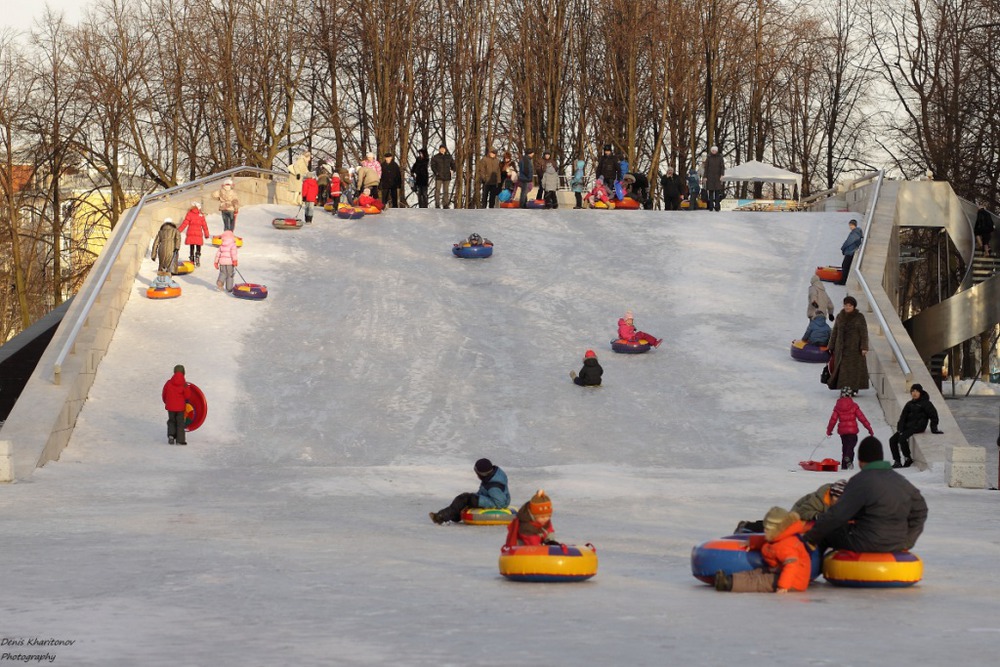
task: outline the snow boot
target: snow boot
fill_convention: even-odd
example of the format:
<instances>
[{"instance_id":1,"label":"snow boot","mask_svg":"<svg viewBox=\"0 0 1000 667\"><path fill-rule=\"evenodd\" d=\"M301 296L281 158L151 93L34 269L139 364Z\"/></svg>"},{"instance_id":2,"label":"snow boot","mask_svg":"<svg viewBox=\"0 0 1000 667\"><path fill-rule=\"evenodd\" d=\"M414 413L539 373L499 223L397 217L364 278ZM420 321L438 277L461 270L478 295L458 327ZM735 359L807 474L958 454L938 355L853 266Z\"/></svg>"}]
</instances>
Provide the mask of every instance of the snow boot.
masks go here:
<instances>
[{"instance_id":1,"label":"snow boot","mask_svg":"<svg viewBox=\"0 0 1000 667\"><path fill-rule=\"evenodd\" d=\"M569 373L572 380L575 380L577 377L577 373L574 371L570 371L570 373Z\"/></svg>"},{"instance_id":2,"label":"snow boot","mask_svg":"<svg viewBox=\"0 0 1000 667\"><path fill-rule=\"evenodd\" d=\"M440 525L445 523L445 520L438 513L434 512L429 512L429 516L434 523Z\"/></svg>"},{"instance_id":3,"label":"snow boot","mask_svg":"<svg viewBox=\"0 0 1000 667\"><path fill-rule=\"evenodd\" d=\"M726 575L722 570L718 570L715 574L714 583L715 589L720 592L731 591L733 586L732 578L730 575Z\"/></svg>"},{"instance_id":4,"label":"snow boot","mask_svg":"<svg viewBox=\"0 0 1000 667\"><path fill-rule=\"evenodd\" d=\"M895 460L892 465L893 470L894 469L899 469L903 467L903 465L900 461L896 460Z\"/></svg>"},{"instance_id":5,"label":"snow boot","mask_svg":"<svg viewBox=\"0 0 1000 667\"><path fill-rule=\"evenodd\" d=\"M844 458L842 461L841 468L844 470L850 470L854 467L852 459Z\"/></svg>"},{"instance_id":6,"label":"snow boot","mask_svg":"<svg viewBox=\"0 0 1000 667\"><path fill-rule=\"evenodd\" d=\"M169 436L168 439L168 444L170 445L174 445L175 443L175 438L171 436Z\"/></svg>"},{"instance_id":7,"label":"snow boot","mask_svg":"<svg viewBox=\"0 0 1000 667\"><path fill-rule=\"evenodd\" d=\"M911 467L914 463L913 459L908 457L904 460L904 461L902 465L903 468L907 468Z\"/></svg>"}]
</instances>

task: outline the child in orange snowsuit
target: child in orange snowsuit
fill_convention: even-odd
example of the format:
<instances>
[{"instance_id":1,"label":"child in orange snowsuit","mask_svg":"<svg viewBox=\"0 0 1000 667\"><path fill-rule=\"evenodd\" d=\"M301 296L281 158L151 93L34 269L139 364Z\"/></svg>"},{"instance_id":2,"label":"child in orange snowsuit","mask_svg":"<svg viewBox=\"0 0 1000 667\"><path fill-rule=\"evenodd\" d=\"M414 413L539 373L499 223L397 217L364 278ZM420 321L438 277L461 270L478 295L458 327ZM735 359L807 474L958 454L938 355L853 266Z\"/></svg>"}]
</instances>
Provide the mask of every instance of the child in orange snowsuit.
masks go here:
<instances>
[{"instance_id":1,"label":"child in orange snowsuit","mask_svg":"<svg viewBox=\"0 0 1000 667\"><path fill-rule=\"evenodd\" d=\"M805 527L798 514L779 507L772 507L764 518L764 536L766 541L760 549L766 567L735 573L730 575L721 570L715 574L715 586L717 591L748 592L770 592L783 593L806 590L810 584L812 566L811 559L799 535L805 532Z\"/></svg>"},{"instance_id":2,"label":"child in orange snowsuit","mask_svg":"<svg viewBox=\"0 0 1000 667\"><path fill-rule=\"evenodd\" d=\"M554 539L554 528L551 523L552 505L550 498L545 494L544 490L538 490L534 496L518 510L516 518L508 526L508 532L506 546L528 545L532 546L545 545L559 545Z\"/></svg>"}]
</instances>

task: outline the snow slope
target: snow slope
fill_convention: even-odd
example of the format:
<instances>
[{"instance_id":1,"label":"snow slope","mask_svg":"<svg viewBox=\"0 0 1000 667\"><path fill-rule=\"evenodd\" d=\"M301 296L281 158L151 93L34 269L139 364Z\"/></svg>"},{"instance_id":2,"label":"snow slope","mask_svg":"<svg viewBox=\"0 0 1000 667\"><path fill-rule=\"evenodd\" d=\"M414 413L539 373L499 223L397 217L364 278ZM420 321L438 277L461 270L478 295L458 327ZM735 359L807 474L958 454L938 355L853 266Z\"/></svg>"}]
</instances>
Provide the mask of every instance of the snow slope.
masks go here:
<instances>
[{"instance_id":1,"label":"snow slope","mask_svg":"<svg viewBox=\"0 0 1000 667\"><path fill-rule=\"evenodd\" d=\"M832 665L985 664L995 654L997 578L987 573L1000 554L995 493L947 489L940 470L905 472L929 499L931 517L916 550L926 561L925 581L910 590L839 590L819 581L807 593L784 596L718 594L689 575L690 548L838 476L797 470L798 460L839 455L839 438L823 439L835 395L818 383L819 367L791 361L788 341L804 332L807 281L816 265L838 262L848 214L398 210L352 222L324 214L300 231L275 231L269 221L295 209L261 206L241 210L236 232L245 238L239 269L249 281L269 285L268 300L248 303L215 291L210 249L177 300L153 302L142 295L156 268L147 260L66 452L27 482L0 488L0 525L5 536L0 637L74 640L70 647L3 646L2 651L52 653L64 665L495 665L534 662L601 665ZM477 484L471 464L485 455L507 470L516 504L542 486L554 499L557 534L566 542L594 542L601 562L598 577L578 585L519 585L499 578L496 563L504 529L432 525L426 515ZM178 362L211 401L208 420L184 448L167 446L160 388ZM608 344L625 309L634 310L638 326L666 340L647 355L614 355ZM602 389L578 389L568 379L588 347L596 350L606 373ZM450 244L475 230L497 243L490 260L458 260ZM868 391L858 401L884 441L893 432ZM827 287L837 303L844 288Z\"/></svg>"}]
</instances>

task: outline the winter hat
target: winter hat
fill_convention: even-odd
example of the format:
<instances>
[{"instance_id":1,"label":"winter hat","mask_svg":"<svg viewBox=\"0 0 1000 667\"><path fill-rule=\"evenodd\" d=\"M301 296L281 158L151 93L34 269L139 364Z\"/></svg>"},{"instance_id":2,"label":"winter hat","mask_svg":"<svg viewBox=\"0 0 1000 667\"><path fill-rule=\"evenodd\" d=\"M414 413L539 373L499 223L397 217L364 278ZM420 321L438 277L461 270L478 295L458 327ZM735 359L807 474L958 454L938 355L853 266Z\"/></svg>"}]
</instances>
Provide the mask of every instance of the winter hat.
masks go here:
<instances>
[{"instance_id":1,"label":"winter hat","mask_svg":"<svg viewBox=\"0 0 1000 667\"><path fill-rule=\"evenodd\" d=\"M528 504L530 513L535 517L542 515L551 515L552 511L552 503L550 499L542 489L539 489L531 499Z\"/></svg>"},{"instance_id":2,"label":"winter hat","mask_svg":"<svg viewBox=\"0 0 1000 667\"><path fill-rule=\"evenodd\" d=\"M785 528L799 519L799 515L794 512L790 512L780 507L772 507L766 514L763 522L765 538L770 541L779 535Z\"/></svg>"},{"instance_id":3,"label":"winter hat","mask_svg":"<svg viewBox=\"0 0 1000 667\"><path fill-rule=\"evenodd\" d=\"M631 320L634 319L633 313L631 310L627 310L629 311L626 311L623 317L623 319L627 320Z\"/></svg>"},{"instance_id":4,"label":"winter hat","mask_svg":"<svg viewBox=\"0 0 1000 667\"><path fill-rule=\"evenodd\" d=\"M370 159L375 159L375 154L372 152L367 152L366 154L366 158L372 160Z\"/></svg>"},{"instance_id":5,"label":"winter hat","mask_svg":"<svg viewBox=\"0 0 1000 667\"><path fill-rule=\"evenodd\" d=\"M165 217L163 221L163 224L172 224L173 222L171 217Z\"/></svg>"},{"instance_id":6,"label":"winter hat","mask_svg":"<svg viewBox=\"0 0 1000 667\"><path fill-rule=\"evenodd\" d=\"M853 397L856 393L852 388L848 386L841 387L840 397Z\"/></svg>"},{"instance_id":7,"label":"winter hat","mask_svg":"<svg viewBox=\"0 0 1000 667\"><path fill-rule=\"evenodd\" d=\"M174 372L177 373L185 374L185 367L179 364L174 367Z\"/></svg>"},{"instance_id":8,"label":"winter hat","mask_svg":"<svg viewBox=\"0 0 1000 667\"><path fill-rule=\"evenodd\" d=\"M235 233L231 230L226 230L222 232L221 238L225 241L231 241L235 239Z\"/></svg>"},{"instance_id":9,"label":"winter hat","mask_svg":"<svg viewBox=\"0 0 1000 667\"><path fill-rule=\"evenodd\" d=\"M445 144L441 144L439 147L439 149L443 149L447 150L447 146Z\"/></svg>"},{"instance_id":10,"label":"winter hat","mask_svg":"<svg viewBox=\"0 0 1000 667\"><path fill-rule=\"evenodd\" d=\"M884 456L883 445L875 436L868 436L862 440L858 447L857 456L858 461L862 463L868 463L883 460Z\"/></svg>"},{"instance_id":11,"label":"winter hat","mask_svg":"<svg viewBox=\"0 0 1000 667\"><path fill-rule=\"evenodd\" d=\"M482 458L477 460L474 466L474 470L479 477L484 478L492 474L494 470L494 466L490 460L486 458Z\"/></svg>"},{"instance_id":12,"label":"winter hat","mask_svg":"<svg viewBox=\"0 0 1000 667\"><path fill-rule=\"evenodd\" d=\"M596 354L594 350L590 349L587 349L584 356L585 359L594 358L596 359Z\"/></svg>"},{"instance_id":13,"label":"winter hat","mask_svg":"<svg viewBox=\"0 0 1000 667\"><path fill-rule=\"evenodd\" d=\"M713 146L710 148L710 152L713 154L717 154L719 149L718 148L717 146Z\"/></svg>"},{"instance_id":14,"label":"winter hat","mask_svg":"<svg viewBox=\"0 0 1000 667\"><path fill-rule=\"evenodd\" d=\"M233 182L232 179L227 179L223 182L223 186L233 186Z\"/></svg>"},{"instance_id":15,"label":"winter hat","mask_svg":"<svg viewBox=\"0 0 1000 667\"><path fill-rule=\"evenodd\" d=\"M200 210L201 206L200 202L196 201L195 201L191 203L192 208L196 208Z\"/></svg>"},{"instance_id":16,"label":"winter hat","mask_svg":"<svg viewBox=\"0 0 1000 667\"><path fill-rule=\"evenodd\" d=\"M532 148L528 148L524 151L527 155L531 155L534 154L535 150Z\"/></svg>"},{"instance_id":17,"label":"winter hat","mask_svg":"<svg viewBox=\"0 0 1000 667\"><path fill-rule=\"evenodd\" d=\"M844 305L850 304L856 308L857 308L857 300L852 296L846 296L843 301Z\"/></svg>"},{"instance_id":18,"label":"winter hat","mask_svg":"<svg viewBox=\"0 0 1000 667\"><path fill-rule=\"evenodd\" d=\"M603 146L603 150L609 152L612 150L612 146L610 144L606 144Z\"/></svg>"},{"instance_id":19,"label":"winter hat","mask_svg":"<svg viewBox=\"0 0 1000 667\"><path fill-rule=\"evenodd\" d=\"M916 391L923 392L923 388L921 384L916 384L915 382L910 388L910 392Z\"/></svg>"},{"instance_id":20,"label":"winter hat","mask_svg":"<svg viewBox=\"0 0 1000 667\"><path fill-rule=\"evenodd\" d=\"M847 480L841 478L832 484L829 491L831 498L839 498L842 494L847 483Z\"/></svg>"}]
</instances>

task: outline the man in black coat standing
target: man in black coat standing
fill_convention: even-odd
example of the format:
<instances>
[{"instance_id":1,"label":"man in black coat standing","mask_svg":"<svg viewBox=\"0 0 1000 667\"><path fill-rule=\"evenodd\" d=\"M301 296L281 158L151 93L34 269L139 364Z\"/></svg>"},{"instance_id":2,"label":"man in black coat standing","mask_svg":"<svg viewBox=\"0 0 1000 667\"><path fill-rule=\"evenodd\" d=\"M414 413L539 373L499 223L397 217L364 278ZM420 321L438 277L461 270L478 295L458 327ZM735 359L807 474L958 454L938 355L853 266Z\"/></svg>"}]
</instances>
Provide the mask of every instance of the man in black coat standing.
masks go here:
<instances>
[{"instance_id":1,"label":"man in black coat standing","mask_svg":"<svg viewBox=\"0 0 1000 667\"><path fill-rule=\"evenodd\" d=\"M596 169L596 176L603 176L605 185L611 190L615 182L623 176L619 174L619 162L612 153L612 146L606 143L603 148L603 154L599 159Z\"/></svg>"},{"instance_id":2,"label":"man in black coat standing","mask_svg":"<svg viewBox=\"0 0 1000 667\"><path fill-rule=\"evenodd\" d=\"M884 461L882 443L872 435L860 442L857 458L861 470L850 479L838 501L816 519L816 524L802 536L808 548L841 549L859 552L889 553L911 549L922 532L928 513L927 505L919 490L904 477L891 468L888 461Z\"/></svg>"},{"instance_id":3,"label":"man in black coat standing","mask_svg":"<svg viewBox=\"0 0 1000 667\"><path fill-rule=\"evenodd\" d=\"M660 179L661 190L664 202L664 210L680 210L681 202L685 185L684 178L679 175L676 175L673 168L668 168L666 172Z\"/></svg>"},{"instance_id":4,"label":"man in black coat standing","mask_svg":"<svg viewBox=\"0 0 1000 667\"><path fill-rule=\"evenodd\" d=\"M382 172L379 185L379 190L383 195L383 200L386 205L395 208L399 208L398 192L402 185L402 174L399 165L394 160L394 155L390 152L385 152L382 167Z\"/></svg>"}]
</instances>

